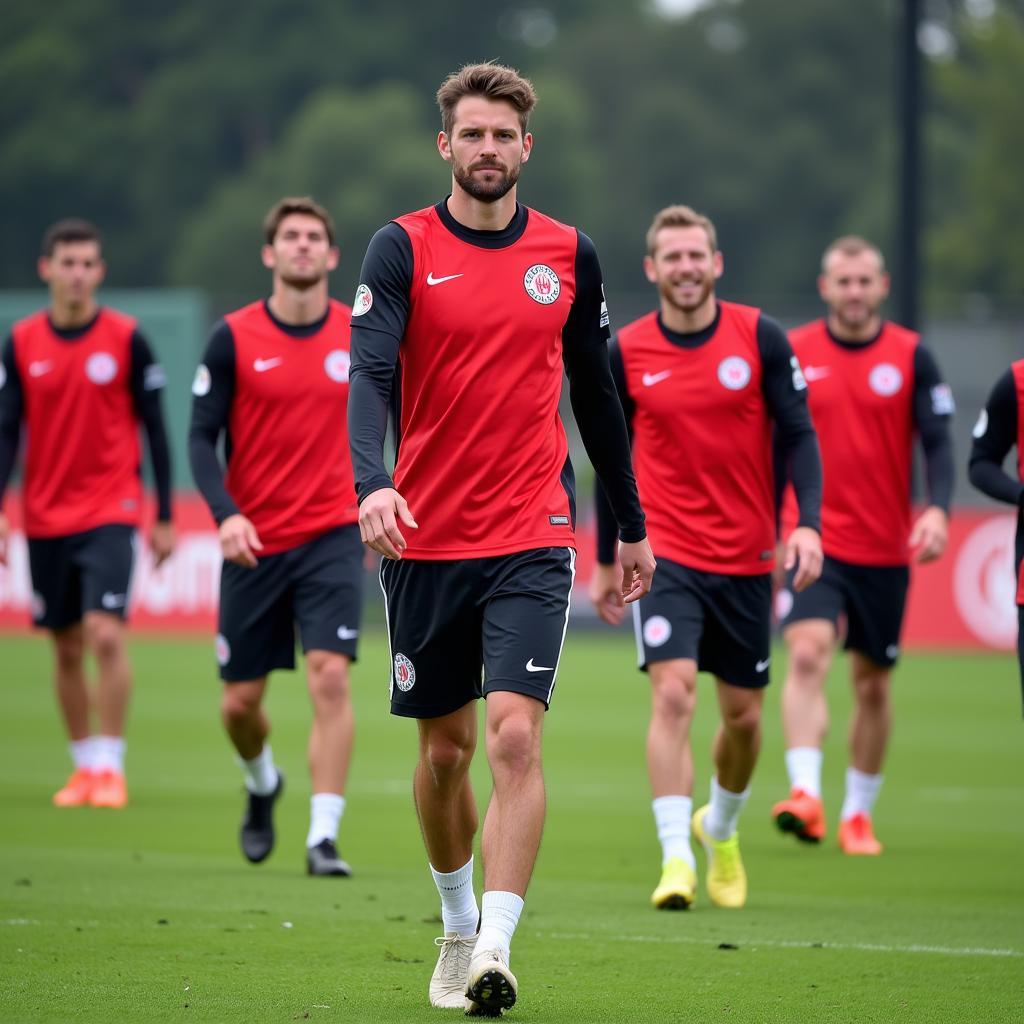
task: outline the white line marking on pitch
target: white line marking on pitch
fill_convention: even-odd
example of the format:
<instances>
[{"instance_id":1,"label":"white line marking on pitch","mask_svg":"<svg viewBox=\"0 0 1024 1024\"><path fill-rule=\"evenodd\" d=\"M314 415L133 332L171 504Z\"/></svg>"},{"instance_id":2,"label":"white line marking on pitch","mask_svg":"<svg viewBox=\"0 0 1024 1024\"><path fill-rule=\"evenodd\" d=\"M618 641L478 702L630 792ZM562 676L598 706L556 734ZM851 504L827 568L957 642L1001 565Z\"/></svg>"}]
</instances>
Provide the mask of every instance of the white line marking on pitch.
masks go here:
<instances>
[{"instance_id":1,"label":"white line marking on pitch","mask_svg":"<svg viewBox=\"0 0 1024 1024\"><path fill-rule=\"evenodd\" d=\"M752 948L764 947L802 949L821 949L837 951L852 950L870 952L927 954L966 957L984 957L1019 958L1024 957L1024 951L1007 948L963 947L947 947L918 944L902 945L887 945L883 944L797 941L788 940L740 939L736 945L746 945ZM718 945L713 937L627 935L613 934L601 938L630 943L671 943L697 945ZM594 940L595 934L576 933L544 932L539 934L551 939L569 941Z\"/></svg>"}]
</instances>

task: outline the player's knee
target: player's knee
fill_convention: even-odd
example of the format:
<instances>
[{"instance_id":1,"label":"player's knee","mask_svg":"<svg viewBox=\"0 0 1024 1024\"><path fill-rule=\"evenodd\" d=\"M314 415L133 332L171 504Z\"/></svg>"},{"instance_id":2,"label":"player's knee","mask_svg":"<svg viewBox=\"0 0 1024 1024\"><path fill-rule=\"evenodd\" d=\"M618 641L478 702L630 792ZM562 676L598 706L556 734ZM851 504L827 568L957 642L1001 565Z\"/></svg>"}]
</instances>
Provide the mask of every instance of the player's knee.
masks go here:
<instances>
[{"instance_id":1,"label":"player's knee","mask_svg":"<svg viewBox=\"0 0 1024 1024\"><path fill-rule=\"evenodd\" d=\"M750 702L736 705L723 711L722 720L724 728L733 735L752 739L759 732L761 717L761 702Z\"/></svg>"},{"instance_id":2,"label":"player's knee","mask_svg":"<svg viewBox=\"0 0 1024 1024\"><path fill-rule=\"evenodd\" d=\"M691 718L694 711L696 700L696 680L681 673L672 673L661 676L654 684L652 694L652 704L653 714L659 718L679 722Z\"/></svg>"},{"instance_id":3,"label":"player's knee","mask_svg":"<svg viewBox=\"0 0 1024 1024\"><path fill-rule=\"evenodd\" d=\"M344 655L327 652L311 652L307 657L307 668L310 696L316 709L342 706L349 697L349 683L348 660Z\"/></svg>"},{"instance_id":4,"label":"player's knee","mask_svg":"<svg viewBox=\"0 0 1024 1024\"><path fill-rule=\"evenodd\" d=\"M890 692L888 672L878 671L865 671L854 679L854 686L857 700L860 705L867 708L877 710L882 709L888 705Z\"/></svg>"},{"instance_id":5,"label":"player's knee","mask_svg":"<svg viewBox=\"0 0 1024 1024\"><path fill-rule=\"evenodd\" d=\"M120 621L107 615L93 617L87 620L86 629L89 641L89 646L96 660L101 663L116 660L123 654L124 641L123 636L123 627Z\"/></svg>"},{"instance_id":6,"label":"player's knee","mask_svg":"<svg viewBox=\"0 0 1024 1024\"><path fill-rule=\"evenodd\" d=\"M817 684L824 675L827 667L828 647L811 638L797 638L789 644L789 663L790 669L789 678L797 685Z\"/></svg>"},{"instance_id":7,"label":"player's knee","mask_svg":"<svg viewBox=\"0 0 1024 1024\"><path fill-rule=\"evenodd\" d=\"M84 641L81 629L75 628L70 630L62 631L54 634L54 646L56 662L59 670L64 671L74 671L81 668L84 655Z\"/></svg>"},{"instance_id":8,"label":"player's knee","mask_svg":"<svg viewBox=\"0 0 1024 1024\"><path fill-rule=\"evenodd\" d=\"M221 705L222 718L229 722L241 722L249 720L259 711L260 703L260 694L245 685L226 685L222 694Z\"/></svg>"},{"instance_id":9,"label":"player's knee","mask_svg":"<svg viewBox=\"0 0 1024 1024\"><path fill-rule=\"evenodd\" d=\"M467 737L457 734L439 732L428 736L423 746L423 756L435 778L441 778L461 773L467 770L473 751Z\"/></svg>"},{"instance_id":10,"label":"player's knee","mask_svg":"<svg viewBox=\"0 0 1024 1024\"><path fill-rule=\"evenodd\" d=\"M489 753L492 766L498 766L516 774L525 773L538 763L540 750L539 730L532 717L525 714L508 714L492 725L489 731Z\"/></svg>"}]
</instances>

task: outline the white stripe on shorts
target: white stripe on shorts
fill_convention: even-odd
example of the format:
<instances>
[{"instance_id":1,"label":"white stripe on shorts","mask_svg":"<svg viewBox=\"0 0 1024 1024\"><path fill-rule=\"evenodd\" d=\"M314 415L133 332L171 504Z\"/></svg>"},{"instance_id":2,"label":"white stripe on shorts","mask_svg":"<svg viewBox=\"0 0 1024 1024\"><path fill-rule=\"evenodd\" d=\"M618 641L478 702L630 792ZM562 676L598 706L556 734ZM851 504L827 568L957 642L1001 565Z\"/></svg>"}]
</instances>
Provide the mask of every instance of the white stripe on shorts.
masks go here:
<instances>
[{"instance_id":1,"label":"white stripe on shorts","mask_svg":"<svg viewBox=\"0 0 1024 1024\"><path fill-rule=\"evenodd\" d=\"M547 697L547 703L550 704L564 645L568 624L572 593L575 577L576 550L572 548L567 548L569 559L570 581L567 594L565 620L558 655L552 676L552 680Z\"/></svg>"}]
</instances>

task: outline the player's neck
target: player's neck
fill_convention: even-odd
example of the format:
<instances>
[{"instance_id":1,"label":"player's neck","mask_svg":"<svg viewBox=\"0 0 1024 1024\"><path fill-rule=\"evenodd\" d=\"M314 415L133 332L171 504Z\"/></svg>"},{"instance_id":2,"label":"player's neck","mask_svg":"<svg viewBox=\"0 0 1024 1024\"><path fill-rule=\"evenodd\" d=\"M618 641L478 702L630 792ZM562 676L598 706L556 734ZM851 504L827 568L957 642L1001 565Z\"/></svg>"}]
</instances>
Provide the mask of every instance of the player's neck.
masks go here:
<instances>
[{"instance_id":1,"label":"player's neck","mask_svg":"<svg viewBox=\"0 0 1024 1024\"><path fill-rule=\"evenodd\" d=\"M684 334L696 333L710 327L715 320L717 313L717 302L713 291L695 310L684 310L663 300L661 304L661 320L664 326L675 333Z\"/></svg>"},{"instance_id":2,"label":"player's neck","mask_svg":"<svg viewBox=\"0 0 1024 1024\"><path fill-rule=\"evenodd\" d=\"M870 341L877 337L881 330L882 324L882 318L877 315L873 316L861 326L847 324L831 313L827 319L828 330L834 338L840 341L854 343Z\"/></svg>"},{"instance_id":3,"label":"player's neck","mask_svg":"<svg viewBox=\"0 0 1024 1024\"><path fill-rule=\"evenodd\" d=\"M54 327L64 330L73 330L87 325L96 317L98 306L92 298L84 303L68 304L53 301L49 310L49 318Z\"/></svg>"},{"instance_id":4,"label":"player's neck","mask_svg":"<svg viewBox=\"0 0 1024 1024\"><path fill-rule=\"evenodd\" d=\"M515 186L500 199L492 203L483 202L469 195L458 183L453 181L452 192L447 201L447 208L452 217L461 225L474 230L487 231L500 231L507 227L515 215L517 207Z\"/></svg>"},{"instance_id":5,"label":"player's neck","mask_svg":"<svg viewBox=\"0 0 1024 1024\"><path fill-rule=\"evenodd\" d=\"M275 318L285 324L299 326L311 324L323 318L328 309L329 297L326 278L309 289L296 289L281 281L275 281L273 291L268 301L269 308Z\"/></svg>"}]
</instances>

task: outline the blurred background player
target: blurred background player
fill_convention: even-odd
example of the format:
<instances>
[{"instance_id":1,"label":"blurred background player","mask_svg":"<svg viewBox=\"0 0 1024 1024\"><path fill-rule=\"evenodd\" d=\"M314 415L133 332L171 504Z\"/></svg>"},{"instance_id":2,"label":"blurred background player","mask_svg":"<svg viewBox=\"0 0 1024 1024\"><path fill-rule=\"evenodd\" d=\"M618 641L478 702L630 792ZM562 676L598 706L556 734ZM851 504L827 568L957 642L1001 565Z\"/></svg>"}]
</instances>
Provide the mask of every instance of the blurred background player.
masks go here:
<instances>
[{"instance_id":1,"label":"blurred background player","mask_svg":"<svg viewBox=\"0 0 1024 1024\"><path fill-rule=\"evenodd\" d=\"M223 557L216 655L224 684L221 708L224 725L241 761L248 797L239 839L244 855L254 863L266 859L274 845L273 807L284 786L267 741L270 725L262 704L270 671L295 667L296 626L306 658L306 675L314 714L307 753L313 790L306 866L310 875L350 875L350 868L336 850L354 729L348 670L355 659L362 605L363 555L346 431L350 307L328 298L328 273L338 265L334 228L326 209L305 197L280 199L265 218L262 262L272 273L272 295L229 314L215 329L194 380L189 452L194 479L218 525ZM215 448L222 433L225 437L226 475Z\"/></svg>"},{"instance_id":2,"label":"blurred background player","mask_svg":"<svg viewBox=\"0 0 1024 1024\"><path fill-rule=\"evenodd\" d=\"M579 429L595 468L607 487L624 540L620 553L630 601L647 591L654 568L629 459L628 444L607 363L607 318L600 266L593 244L583 233L517 203L517 178L533 147L526 123L537 99L531 84L507 67L469 65L446 78L437 95L442 117L437 151L451 166L452 194L434 206L398 218L373 235L364 261L353 314L353 376L349 421L364 541L379 553L392 659L391 713L417 719L420 754L413 781L416 807L446 929L429 988L431 1004L497 1016L517 1000L517 981L509 966L510 946L537 857L546 810L540 748L543 719L555 686L575 569L575 493L567 440L558 411L564 368ZM473 844L478 822L469 769L477 744L477 698L486 696L486 750L494 785L483 828L484 892L479 912L473 884ZM393 481L383 462L384 429L397 365L401 374L400 445Z\"/></svg>"},{"instance_id":3,"label":"blurred background player","mask_svg":"<svg viewBox=\"0 0 1024 1024\"><path fill-rule=\"evenodd\" d=\"M1022 461L1024 450L1024 360L1018 360L996 382L974 427L969 466L970 482L978 489L994 499L1016 506L1018 511L1015 543L1016 601L1018 608L1018 652L1021 674L1022 700L1024 700L1024 509L1024 465ZM1015 445L1017 449L1017 473L1014 477L1004 471L1003 464L1008 453Z\"/></svg>"},{"instance_id":4,"label":"blurred background player","mask_svg":"<svg viewBox=\"0 0 1024 1024\"><path fill-rule=\"evenodd\" d=\"M663 864L662 877L651 898L656 908L685 909L693 902L696 887L695 864L690 842L694 763L689 738L699 670L715 674L721 721L714 743L710 803L693 813L693 830L707 854L707 888L714 904L741 908L748 894L736 827L759 751L763 688L769 682L771 581L776 539L772 436L774 429L797 490L801 517L786 541L784 561L802 588L817 578L822 560L818 528L822 470L806 402L805 385L782 327L756 309L716 299L715 285L724 268L712 221L683 205L660 210L648 231L644 273L659 292L660 307L620 331L610 353L613 373L633 439L633 459L658 571L651 592L633 608L640 668L650 674L653 707L647 739L647 761ZM603 493L597 489L598 552L590 593L603 620L616 625L623 617L615 555L615 531Z\"/></svg>"},{"instance_id":5,"label":"blurred background player","mask_svg":"<svg viewBox=\"0 0 1024 1024\"><path fill-rule=\"evenodd\" d=\"M37 272L50 291L50 307L14 324L0 364L0 503L17 457L21 423L26 425L23 490L25 530L28 541L35 625L49 630L53 641L58 701L70 741L74 772L52 801L58 806L124 807L127 801L124 730L132 683L124 631L133 559L133 537L142 513L140 422L145 428L157 491L157 516L148 538L157 567L173 552L170 457L159 397L166 376L133 318L97 303L94 294L106 275L98 229L84 220L68 219L54 224L44 236ZM92 694L87 686L83 659L87 649L95 659L98 681ZM6 563L9 523L0 510L0 562Z\"/></svg>"},{"instance_id":6,"label":"blurred background player","mask_svg":"<svg viewBox=\"0 0 1024 1024\"><path fill-rule=\"evenodd\" d=\"M933 357L914 332L882 319L879 311L890 289L881 251L862 238L848 236L833 242L824 253L818 285L828 316L789 333L809 388L809 406L819 438L824 472L822 535L825 560L821 580L803 592L781 591L783 630L790 658L781 701L791 795L772 809L778 827L806 841L819 842L827 832L821 795L822 747L828 723L824 685L837 641L840 617L844 617L855 706L849 734L850 757L839 829L839 845L848 854L876 855L883 849L874 835L871 813L882 782L882 768L891 725L890 674L898 656L912 553L919 564L937 559L946 547L954 471L949 425L954 401ZM924 450L929 505L916 521L911 522L911 469L915 434ZM783 520L792 519L792 503L788 500Z\"/></svg>"}]
</instances>

